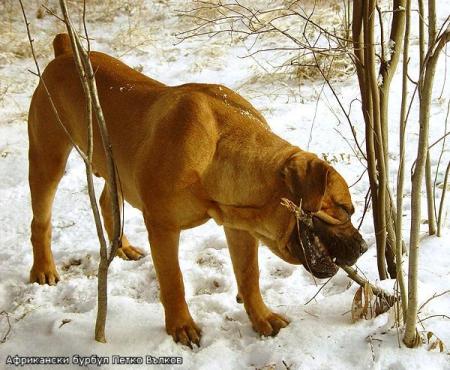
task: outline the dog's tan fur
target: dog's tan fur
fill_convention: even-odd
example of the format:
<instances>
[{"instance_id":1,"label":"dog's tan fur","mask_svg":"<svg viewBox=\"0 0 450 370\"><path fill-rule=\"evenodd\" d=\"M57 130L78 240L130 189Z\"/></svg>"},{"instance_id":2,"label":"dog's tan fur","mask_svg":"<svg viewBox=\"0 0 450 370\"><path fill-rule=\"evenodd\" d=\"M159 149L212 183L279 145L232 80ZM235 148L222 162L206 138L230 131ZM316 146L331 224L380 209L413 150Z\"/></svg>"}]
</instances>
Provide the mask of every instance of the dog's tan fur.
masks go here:
<instances>
[{"instance_id":1,"label":"dog's tan fur","mask_svg":"<svg viewBox=\"0 0 450 370\"><path fill-rule=\"evenodd\" d=\"M284 196L297 203L302 198L304 208L310 211L322 210L336 219L346 218L353 208L347 185L335 170L312 154L301 150L272 133L262 115L242 97L224 86L207 84L188 84L170 87L143 75L114 58L98 52L92 52L91 57L101 103L111 139L115 159L125 200L142 211L149 236L151 251L161 290L161 300L164 307L167 331L177 341L187 344L200 342L200 331L190 315L185 299L183 282L178 260L178 243L181 230L199 225L211 218L224 227L240 295L255 331L264 335L274 335L289 323L286 319L270 310L264 303L260 293L257 254L258 239L264 241L274 253L290 263L302 263L286 249L286 242L295 225L295 218L279 202ZM29 179L33 209L32 234L34 261L30 276L31 282L54 284L59 280L51 250L51 208L57 186L63 174L67 158L72 147L56 120L41 82L33 95L29 115ZM67 35L62 34L55 37L54 45L56 58L46 67L43 77L62 120L73 138L82 150L86 150L85 104L84 97L71 53ZM105 177L106 169L99 134L95 129L93 166L100 177ZM142 255L123 236L121 256L136 260ZM111 217L106 190L100 200L107 232L111 232Z\"/></svg>"}]
</instances>

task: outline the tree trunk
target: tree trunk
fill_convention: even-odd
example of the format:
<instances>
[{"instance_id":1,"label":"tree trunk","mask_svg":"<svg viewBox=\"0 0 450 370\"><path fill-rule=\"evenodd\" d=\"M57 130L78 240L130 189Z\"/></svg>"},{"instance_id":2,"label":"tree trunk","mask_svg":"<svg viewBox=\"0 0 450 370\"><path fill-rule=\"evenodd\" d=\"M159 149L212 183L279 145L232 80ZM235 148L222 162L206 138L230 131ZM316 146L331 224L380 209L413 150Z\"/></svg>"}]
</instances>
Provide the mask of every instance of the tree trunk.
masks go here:
<instances>
[{"instance_id":1,"label":"tree trunk","mask_svg":"<svg viewBox=\"0 0 450 370\"><path fill-rule=\"evenodd\" d=\"M399 160L399 164L397 180L397 203L396 226L396 259L397 275L396 277L399 287L401 299L403 323L406 319L407 315L407 293L403 275L402 260L403 255L402 250L403 249L402 242L403 204L404 182L405 156L405 140L407 107L408 87L408 70L409 48L410 23L411 5L411 0L407 0L405 10L405 29L403 53L402 89L401 110L400 115Z\"/></svg>"},{"instance_id":2,"label":"tree trunk","mask_svg":"<svg viewBox=\"0 0 450 370\"><path fill-rule=\"evenodd\" d=\"M450 29L446 29L442 35L438 38L436 44L430 46L427 56L424 61L423 66L423 71L419 80L419 97L420 105L419 122L420 126L416 165L412 177L411 214L410 246L409 261L408 290L408 304L405 334L403 340L408 347L412 347L417 343L416 339L417 331L416 327L417 315L417 283L418 257L419 237L421 217L421 195L422 183L424 174L428 148L429 124L429 120L432 90L436 66L441 51L445 45L450 39Z\"/></svg>"},{"instance_id":3,"label":"tree trunk","mask_svg":"<svg viewBox=\"0 0 450 370\"><path fill-rule=\"evenodd\" d=\"M377 248L377 262L380 279L385 279L389 276L386 271L386 261L390 277L396 276L395 248L397 237L394 216L398 213L390 195L389 183L388 130L388 110L390 85L398 63L404 31L405 19L404 9L406 0L394 0L393 14L390 36L392 46L390 56L386 61L384 54L379 69L379 76L376 75L377 54L375 50L374 23L377 0L371 0L366 2L353 2L353 16L352 31L355 62L362 100L362 109L364 117L366 130L366 147L374 223ZM384 51L384 44L381 49Z\"/></svg>"}]
</instances>

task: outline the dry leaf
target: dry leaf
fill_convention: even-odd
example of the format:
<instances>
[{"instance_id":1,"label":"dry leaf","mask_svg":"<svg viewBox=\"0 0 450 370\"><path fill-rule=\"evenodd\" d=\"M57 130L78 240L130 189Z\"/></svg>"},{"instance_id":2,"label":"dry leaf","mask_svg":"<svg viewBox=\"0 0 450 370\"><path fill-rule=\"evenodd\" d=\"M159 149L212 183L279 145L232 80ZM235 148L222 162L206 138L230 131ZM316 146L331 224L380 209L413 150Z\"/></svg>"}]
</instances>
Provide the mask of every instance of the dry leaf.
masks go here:
<instances>
[{"instance_id":1,"label":"dry leaf","mask_svg":"<svg viewBox=\"0 0 450 370\"><path fill-rule=\"evenodd\" d=\"M351 310L352 317L352 321L355 322L359 320L363 317L363 313L364 311L362 303L362 287L361 287L359 288L358 288L353 299Z\"/></svg>"},{"instance_id":2,"label":"dry leaf","mask_svg":"<svg viewBox=\"0 0 450 370\"><path fill-rule=\"evenodd\" d=\"M351 313L352 311L352 321L355 322L361 319L364 319L368 320L376 317L379 315L389 311L391 308L391 306L387 300L381 298L376 296L373 292L372 287L368 283L358 289L355 294L352 304Z\"/></svg>"},{"instance_id":3,"label":"dry leaf","mask_svg":"<svg viewBox=\"0 0 450 370\"><path fill-rule=\"evenodd\" d=\"M442 340L436 336L433 332L427 331L429 332L426 332L427 343L429 344L428 349L428 351L432 351L438 349L439 347L439 352L445 352L446 350L446 348Z\"/></svg>"}]
</instances>

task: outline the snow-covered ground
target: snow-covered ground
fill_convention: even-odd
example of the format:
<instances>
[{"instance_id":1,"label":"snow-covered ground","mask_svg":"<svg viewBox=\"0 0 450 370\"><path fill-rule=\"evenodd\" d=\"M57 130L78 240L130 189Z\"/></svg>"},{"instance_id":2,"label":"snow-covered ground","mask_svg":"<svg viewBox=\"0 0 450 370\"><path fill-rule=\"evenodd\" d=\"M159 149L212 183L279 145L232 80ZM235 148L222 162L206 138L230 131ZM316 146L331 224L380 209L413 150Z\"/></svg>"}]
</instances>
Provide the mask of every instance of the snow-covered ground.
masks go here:
<instances>
[{"instance_id":1,"label":"snow-covered ground","mask_svg":"<svg viewBox=\"0 0 450 370\"><path fill-rule=\"evenodd\" d=\"M0 343L0 368L13 368L5 363L9 355L97 356L182 356L184 369L450 369L449 353L429 352L426 345L414 350L399 348L398 333L391 326L388 312L371 320L352 323L350 309L357 286L341 271L307 304L325 281L315 282L303 268L286 264L264 248L260 248L261 288L267 304L292 320L275 338L261 338L253 331L242 305L235 302L236 287L223 230L212 222L181 233L180 258L191 313L203 331L201 347L193 350L174 343L165 332L163 314L155 272L150 255L134 263L117 259L111 264L109 280L108 344L99 344L93 340L96 306L96 270L98 262L98 245L87 195L83 163L72 153L55 201L53 216L53 252L62 279L57 286L42 286L27 283L32 257L29 235L31 212L27 175L27 138L26 117L30 98L38 80L26 70L34 68L17 2L7 0L0 3L0 233L0 341L8 331L7 314L11 325L11 330L4 343ZM132 11L122 2L121 10L115 8L117 2L105 0L96 13L91 11L88 25L94 48L119 57L132 66L143 68L143 73L169 84L200 81L222 83L238 91L262 111L277 134L297 145L327 157L352 185L364 170L345 139L352 143L350 131L330 91L323 87L323 81L303 81L286 73L267 71L260 59L244 58L245 48L225 35L212 39L191 38L178 45L174 33L189 27L189 19L177 17L176 11L190 5L183 0L131 1L139 11ZM443 237L427 237L425 224L420 251L419 302L450 289L449 249L450 235L447 221ZM36 17L38 1L29 3L27 9L41 66L52 58L51 40L64 27L52 16ZM420 311L420 318L428 318L419 328L433 333L450 347L450 293L433 300ZM443 135L445 118L450 97L450 82L445 83L448 59L442 58L438 67L431 119L431 142ZM371 281L377 282L374 238L370 211L360 229L371 248L358 262L358 266ZM391 179L395 180L397 161L398 112L400 99L400 80L397 75L393 82L391 105ZM139 212L127 206L125 231L133 244L149 250L146 230ZM359 93L354 76L333 84L346 108ZM416 151L418 107L413 104L408 131L408 172ZM353 220L358 225L369 181L365 175L351 190L357 211ZM363 138L363 124L358 106L354 103L352 117L359 139ZM412 42L411 75L417 76L416 29ZM450 0L438 1L438 19L442 22L448 14ZM409 233L409 186L405 198L405 236ZM438 180L442 182L443 168L450 158L450 148L447 144ZM432 152L434 172L442 145L437 145ZM393 280L380 284L392 290ZM78 368L74 364L52 368ZM110 364L102 368L120 368ZM315 128L310 139L311 124Z\"/></svg>"}]
</instances>

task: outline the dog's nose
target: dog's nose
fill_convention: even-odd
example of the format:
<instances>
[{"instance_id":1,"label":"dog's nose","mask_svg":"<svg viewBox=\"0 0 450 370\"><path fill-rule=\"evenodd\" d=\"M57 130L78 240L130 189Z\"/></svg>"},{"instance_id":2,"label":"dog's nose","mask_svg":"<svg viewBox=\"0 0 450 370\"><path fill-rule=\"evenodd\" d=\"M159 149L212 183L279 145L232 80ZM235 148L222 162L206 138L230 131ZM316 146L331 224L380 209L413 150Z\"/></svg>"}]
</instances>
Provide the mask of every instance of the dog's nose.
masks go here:
<instances>
[{"instance_id":1,"label":"dog's nose","mask_svg":"<svg viewBox=\"0 0 450 370\"><path fill-rule=\"evenodd\" d=\"M368 249L368 247L365 241L363 239L360 244L360 255L364 254Z\"/></svg>"}]
</instances>

